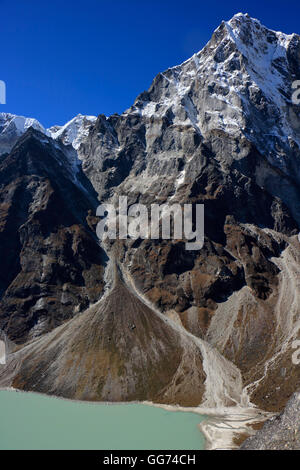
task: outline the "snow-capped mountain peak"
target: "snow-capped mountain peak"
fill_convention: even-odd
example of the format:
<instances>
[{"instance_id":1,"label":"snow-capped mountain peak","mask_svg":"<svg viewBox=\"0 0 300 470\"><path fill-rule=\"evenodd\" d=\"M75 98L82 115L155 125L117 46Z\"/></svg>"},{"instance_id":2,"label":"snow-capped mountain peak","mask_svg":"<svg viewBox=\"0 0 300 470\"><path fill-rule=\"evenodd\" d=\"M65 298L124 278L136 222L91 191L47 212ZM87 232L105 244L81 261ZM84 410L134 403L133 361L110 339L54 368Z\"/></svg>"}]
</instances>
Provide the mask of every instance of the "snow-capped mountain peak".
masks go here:
<instances>
[{"instance_id":1,"label":"snow-capped mountain peak","mask_svg":"<svg viewBox=\"0 0 300 470\"><path fill-rule=\"evenodd\" d=\"M295 35L289 35L279 32L272 31L264 26L257 20L252 18L247 15L239 14L234 16L231 20L225 23L229 38L235 45L238 50L247 61L246 67L251 76L260 88L264 90L269 97L278 101L278 88L283 89L286 87L285 80L286 75L283 69L288 70L288 63L287 54L290 43Z\"/></svg>"},{"instance_id":2,"label":"snow-capped mountain peak","mask_svg":"<svg viewBox=\"0 0 300 470\"><path fill-rule=\"evenodd\" d=\"M83 138L88 135L89 130L91 126L97 119L95 116L87 116L79 114L64 125L64 126L53 128L48 129L52 138L56 140L60 140L64 145L72 145L76 151L79 147Z\"/></svg>"},{"instance_id":3,"label":"snow-capped mountain peak","mask_svg":"<svg viewBox=\"0 0 300 470\"><path fill-rule=\"evenodd\" d=\"M86 116L79 114L63 126L53 126L47 130L37 119L15 115L10 113L0 113L0 144L1 149L0 154L8 153L15 144L21 135L22 135L31 127L41 132L47 136L59 141L65 145L71 145L76 150L78 149L82 141L88 134L90 126L98 119L94 116Z\"/></svg>"},{"instance_id":4,"label":"snow-capped mountain peak","mask_svg":"<svg viewBox=\"0 0 300 470\"><path fill-rule=\"evenodd\" d=\"M36 119L19 116L9 113L0 113L0 155L9 152L22 134L23 134L31 127L43 133L48 136L50 136L50 134Z\"/></svg>"},{"instance_id":5,"label":"snow-capped mountain peak","mask_svg":"<svg viewBox=\"0 0 300 470\"><path fill-rule=\"evenodd\" d=\"M219 130L237 138L244 136L248 139L276 166L286 172L290 153L294 147L300 153L300 117L292 102L293 82L300 78L300 37L295 34L289 35L269 29L247 14L239 13L228 21L223 21L213 34L211 39L202 50L180 65L170 68L156 77L148 91L139 96L134 105L128 112L138 113L151 119L154 115L158 118L172 117L173 125L192 127L204 138L212 131Z\"/></svg>"},{"instance_id":6,"label":"snow-capped mountain peak","mask_svg":"<svg viewBox=\"0 0 300 470\"><path fill-rule=\"evenodd\" d=\"M33 118L29 118L8 113L0 113L0 132L1 134L13 132L17 132L20 135L24 133L28 128L32 127L48 135L48 133L44 127L37 120Z\"/></svg>"},{"instance_id":7,"label":"snow-capped mountain peak","mask_svg":"<svg viewBox=\"0 0 300 470\"><path fill-rule=\"evenodd\" d=\"M289 42L295 34L294 33L289 35L281 32L272 30L263 25L258 19L252 17L247 13L236 13L229 21L225 21L225 24L231 28L233 32L234 36L238 37L243 40L243 35L248 37L247 43L250 44L249 40L249 36L252 36L252 39L258 43L260 39L264 42L266 35L272 43L274 36L285 41L285 48L287 47Z\"/></svg>"}]
</instances>

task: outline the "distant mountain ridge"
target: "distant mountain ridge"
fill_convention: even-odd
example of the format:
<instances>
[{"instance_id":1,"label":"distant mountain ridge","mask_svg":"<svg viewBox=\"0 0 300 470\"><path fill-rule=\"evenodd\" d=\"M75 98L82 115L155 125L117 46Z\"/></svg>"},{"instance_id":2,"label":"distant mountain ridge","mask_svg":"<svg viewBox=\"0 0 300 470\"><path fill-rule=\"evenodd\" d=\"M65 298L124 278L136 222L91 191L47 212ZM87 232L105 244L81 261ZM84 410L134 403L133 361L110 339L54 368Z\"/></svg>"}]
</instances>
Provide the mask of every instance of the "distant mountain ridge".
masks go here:
<instances>
[{"instance_id":1,"label":"distant mountain ridge","mask_svg":"<svg viewBox=\"0 0 300 470\"><path fill-rule=\"evenodd\" d=\"M8 113L0 113L0 144L1 142L0 152L10 151L20 136L22 135L31 127L56 140L59 139L66 145L71 145L78 149L81 140L86 134L91 124L95 122L97 118L93 116L84 116L80 114L75 117L63 126L53 126L46 130L36 119L23 117Z\"/></svg>"}]
</instances>

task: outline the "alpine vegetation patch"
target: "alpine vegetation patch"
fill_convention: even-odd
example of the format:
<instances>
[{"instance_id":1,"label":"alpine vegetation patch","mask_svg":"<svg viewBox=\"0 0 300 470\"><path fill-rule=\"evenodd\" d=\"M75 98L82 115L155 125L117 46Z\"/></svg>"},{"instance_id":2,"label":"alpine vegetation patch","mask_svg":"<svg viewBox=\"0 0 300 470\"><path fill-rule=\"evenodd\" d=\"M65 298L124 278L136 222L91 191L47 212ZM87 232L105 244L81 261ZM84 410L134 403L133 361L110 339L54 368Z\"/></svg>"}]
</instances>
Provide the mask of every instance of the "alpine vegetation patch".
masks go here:
<instances>
[{"instance_id":1,"label":"alpine vegetation patch","mask_svg":"<svg viewBox=\"0 0 300 470\"><path fill-rule=\"evenodd\" d=\"M182 206L179 204L151 204L150 210L143 204L133 204L128 209L128 198L122 195L119 199L119 205L117 208L112 204L102 204L97 209L96 215L101 218L96 230L98 238L102 241L109 239L113 240L118 239L145 239L184 240L186 250L199 250L203 247L204 241L204 204L185 204Z\"/></svg>"},{"instance_id":2,"label":"alpine vegetation patch","mask_svg":"<svg viewBox=\"0 0 300 470\"><path fill-rule=\"evenodd\" d=\"M4 81L0 80L0 104L6 104L6 85Z\"/></svg>"}]
</instances>

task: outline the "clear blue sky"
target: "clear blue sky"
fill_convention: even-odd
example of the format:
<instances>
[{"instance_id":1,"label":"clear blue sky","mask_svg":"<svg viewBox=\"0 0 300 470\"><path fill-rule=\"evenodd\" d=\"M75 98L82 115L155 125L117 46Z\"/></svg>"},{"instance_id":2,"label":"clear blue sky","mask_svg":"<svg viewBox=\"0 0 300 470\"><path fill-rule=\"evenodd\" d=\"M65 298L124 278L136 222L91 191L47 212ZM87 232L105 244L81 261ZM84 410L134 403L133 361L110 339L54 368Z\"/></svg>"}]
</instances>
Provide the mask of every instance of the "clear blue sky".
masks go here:
<instances>
[{"instance_id":1,"label":"clear blue sky","mask_svg":"<svg viewBox=\"0 0 300 470\"><path fill-rule=\"evenodd\" d=\"M35 117L44 125L62 124L79 113L96 115L102 113L107 115L123 111L131 105L138 94L149 87L155 75L169 67L180 63L202 48L209 39L213 31L223 19L228 20L236 13L241 11L257 18L268 27L288 33L300 32L300 0L279 1L259 0L248 1L184 0L38 0L0 0L1 34L1 56L0 79L5 81L7 86L7 105L0 105L0 111Z\"/></svg>"}]
</instances>

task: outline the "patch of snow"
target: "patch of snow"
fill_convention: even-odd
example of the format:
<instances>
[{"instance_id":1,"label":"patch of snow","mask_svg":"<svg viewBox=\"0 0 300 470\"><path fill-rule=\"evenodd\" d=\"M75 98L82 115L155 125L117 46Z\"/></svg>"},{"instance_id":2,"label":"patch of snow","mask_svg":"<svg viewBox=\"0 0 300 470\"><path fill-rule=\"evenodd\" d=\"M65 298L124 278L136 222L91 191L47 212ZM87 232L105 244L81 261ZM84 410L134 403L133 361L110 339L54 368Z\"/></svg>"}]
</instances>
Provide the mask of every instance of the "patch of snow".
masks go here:
<instances>
[{"instance_id":1,"label":"patch of snow","mask_svg":"<svg viewBox=\"0 0 300 470\"><path fill-rule=\"evenodd\" d=\"M177 188L182 185L185 179L185 175L186 173L185 169L183 170L179 173L177 180L176 178L176 180L175 184L176 188Z\"/></svg>"}]
</instances>

